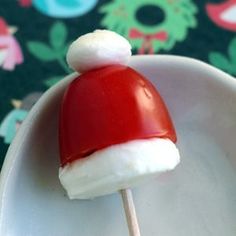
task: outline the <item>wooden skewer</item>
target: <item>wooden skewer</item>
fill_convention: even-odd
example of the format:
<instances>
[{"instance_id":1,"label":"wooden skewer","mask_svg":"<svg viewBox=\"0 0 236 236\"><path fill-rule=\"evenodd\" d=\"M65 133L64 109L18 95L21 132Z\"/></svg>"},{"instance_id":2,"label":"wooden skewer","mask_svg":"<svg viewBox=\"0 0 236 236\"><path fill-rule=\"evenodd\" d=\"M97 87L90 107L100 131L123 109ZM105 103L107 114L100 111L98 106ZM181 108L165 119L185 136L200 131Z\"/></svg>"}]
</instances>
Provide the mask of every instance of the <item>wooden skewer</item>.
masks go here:
<instances>
[{"instance_id":1,"label":"wooden skewer","mask_svg":"<svg viewBox=\"0 0 236 236\"><path fill-rule=\"evenodd\" d=\"M140 232L137 218L135 208L134 201L133 203L132 191L129 189L122 189L120 192L122 196L123 204L126 216L127 223L129 231L130 236L140 236Z\"/></svg>"}]
</instances>

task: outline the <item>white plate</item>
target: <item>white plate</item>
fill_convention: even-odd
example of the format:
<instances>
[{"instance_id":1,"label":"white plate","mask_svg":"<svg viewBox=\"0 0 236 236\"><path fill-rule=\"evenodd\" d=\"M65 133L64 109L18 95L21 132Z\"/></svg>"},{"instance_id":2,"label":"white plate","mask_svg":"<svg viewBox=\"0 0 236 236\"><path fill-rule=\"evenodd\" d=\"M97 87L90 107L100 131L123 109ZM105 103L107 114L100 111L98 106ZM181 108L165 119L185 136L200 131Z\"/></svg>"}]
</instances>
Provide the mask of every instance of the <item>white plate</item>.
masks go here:
<instances>
[{"instance_id":1,"label":"white plate","mask_svg":"<svg viewBox=\"0 0 236 236\"><path fill-rule=\"evenodd\" d=\"M178 135L178 145L182 158L181 163L176 170L134 190L134 197L141 228L142 236L236 236L236 85L236 81L228 75L210 66L198 61L181 57L167 56L137 56L132 58L131 65L150 79L158 88L166 102L175 123ZM57 125L59 105L63 91L73 76L69 77L48 91L44 95L32 110L17 135L8 152L2 171L0 190L0 208L1 212L0 223L0 235L5 236L124 236L128 234L120 197L116 194L88 201L68 200L58 180L58 166Z\"/></svg>"}]
</instances>

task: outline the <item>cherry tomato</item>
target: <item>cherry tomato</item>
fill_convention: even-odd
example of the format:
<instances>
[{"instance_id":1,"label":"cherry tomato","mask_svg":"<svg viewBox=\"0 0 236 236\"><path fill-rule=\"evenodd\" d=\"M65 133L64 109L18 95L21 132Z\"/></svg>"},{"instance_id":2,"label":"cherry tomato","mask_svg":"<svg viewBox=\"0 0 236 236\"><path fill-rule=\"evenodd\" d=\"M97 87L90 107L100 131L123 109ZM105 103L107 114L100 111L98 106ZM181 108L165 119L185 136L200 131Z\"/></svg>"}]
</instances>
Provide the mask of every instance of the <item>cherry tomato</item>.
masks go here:
<instances>
[{"instance_id":1,"label":"cherry tomato","mask_svg":"<svg viewBox=\"0 0 236 236\"><path fill-rule=\"evenodd\" d=\"M113 65L87 72L77 77L69 86L66 91L62 102L60 118L59 136L61 157L61 166L78 159L83 158L99 150L115 144L125 143L132 140L152 138L155 137L168 138L176 143L176 133L166 107L161 97L152 84L139 73L129 67L117 65Z\"/></svg>"}]
</instances>

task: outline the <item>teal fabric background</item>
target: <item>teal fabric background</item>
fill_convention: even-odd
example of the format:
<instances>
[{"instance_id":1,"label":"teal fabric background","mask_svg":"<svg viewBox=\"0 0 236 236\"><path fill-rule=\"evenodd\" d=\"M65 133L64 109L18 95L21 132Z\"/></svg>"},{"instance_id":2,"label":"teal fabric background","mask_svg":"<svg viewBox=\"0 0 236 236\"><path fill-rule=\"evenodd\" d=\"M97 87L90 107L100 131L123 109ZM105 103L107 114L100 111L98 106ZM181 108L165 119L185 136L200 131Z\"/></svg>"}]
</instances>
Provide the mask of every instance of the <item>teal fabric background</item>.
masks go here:
<instances>
[{"instance_id":1,"label":"teal fabric background","mask_svg":"<svg viewBox=\"0 0 236 236\"><path fill-rule=\"evenodd\" d=\"M176 54L196 58L212 64L236 76L236 28L229 28L227 20L220 25L216 21L220 16L214 9L218 9L223 12L236 5L236 1L200 1L184 0L176 1L172 0L162 1L133 1L131 7L129 1L121 0L82 1L78 0L54 0L50 1L30 0L1 0L0 7L0 133L0 167L4 159L5 154L10 143L18 128L28 112L44 91L57 82L64 76L70 72L66 65L65 56L69 43L81 35L99 28L105 28L114 30L128 38L133 46L133 53ZM4 62L10 62L14 64L13 68L5 68ZM158 35L161 32L165 32L165 37ZM124 25L119 17L125 18ZM213 10L213 18L211 12L211 6L214 6ZM22 60L18 57L23 54ZM53 2L53 6L47 2Z\"/></svg>"}]
</instances>

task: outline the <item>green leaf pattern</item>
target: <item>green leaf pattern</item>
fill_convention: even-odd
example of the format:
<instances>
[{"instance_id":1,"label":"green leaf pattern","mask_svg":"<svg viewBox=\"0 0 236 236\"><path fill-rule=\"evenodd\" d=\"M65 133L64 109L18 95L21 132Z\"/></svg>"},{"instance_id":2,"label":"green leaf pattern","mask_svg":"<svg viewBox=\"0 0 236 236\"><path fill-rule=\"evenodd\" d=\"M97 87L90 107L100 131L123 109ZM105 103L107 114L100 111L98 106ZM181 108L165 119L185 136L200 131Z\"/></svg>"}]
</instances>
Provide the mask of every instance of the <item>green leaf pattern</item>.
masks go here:
<instances>
[{"instance_id":1,"label":"green leaf pattern","mask_svg":"<svg viewBox=\"0 0 236 236\"><path fill-rule=\"evenodd\" d=\"M38 59L45 62L54 61L56 60L58 63L66 73L70 73L70 71L67 65L66 66L65 58L68 47L70 43L66 42L67 36L67 29L64 23L59 21L55 23L54 23L49 32L49 46L45 43L38 41L31 41L27 43L28 50L29 50L31 54L35 56Z\"/></svg>"},{"instance_id":2,"label":"green leaf pattern","mask_svg":"<svg viewBox=\"0 0 236 236\"><path fill-rule=\"evenodd\" d=\"M222 53L216 52L210 52L209 57L209 62L220 69L224 70L224 71L233 75L236 76L236 37L234 38L233 38L229 45L228 50L228 55L223 55Z\"/></svg>"},{"instance_id":3,"label":"green leaf pattern","mask_svg":"<svg viewBox=\"0 0 236 236\"><path fill-rule=\"evenodd\" d=\"M52 47L59 50L64 48L65 43L67 36L67 30L65 26L62 22L56 22L52 27L50 30L50 34L49 35L50 39L50 43Z\"/></svg>"},{"instance_id":4,"label":"green leaf pattern","mask_svg":"<svg viewBox=\"0 0 236 236\"><path fill-rule=\"evenodd\" d=\"M46 80L44 82L45 85L50 88L51 87L61 80L64 76L62 75L60 76L56 76L49 78Z\"/></svg>"},{"instance_id":5,"label":"green leaf pattern","mask_svg":"<svg viewBox=\"0 0 236 236\"><path fill-rule=\"evenodd\" d=\"M47 45L39 41L31 41L30 43L29 41L27 45L29 50L37 59L47 62L55 60L57 57L56 52L51 48Z\"/></svg>"}]
</instances>

